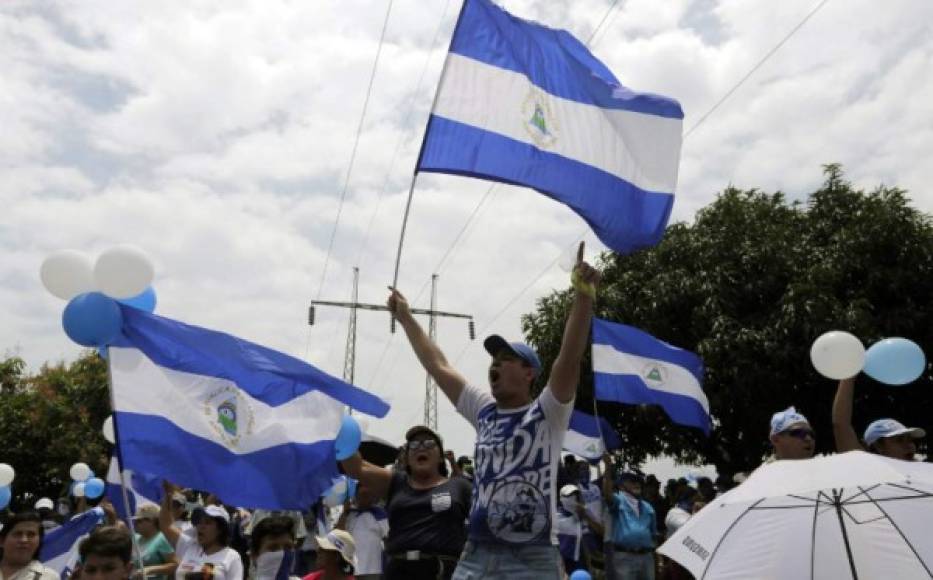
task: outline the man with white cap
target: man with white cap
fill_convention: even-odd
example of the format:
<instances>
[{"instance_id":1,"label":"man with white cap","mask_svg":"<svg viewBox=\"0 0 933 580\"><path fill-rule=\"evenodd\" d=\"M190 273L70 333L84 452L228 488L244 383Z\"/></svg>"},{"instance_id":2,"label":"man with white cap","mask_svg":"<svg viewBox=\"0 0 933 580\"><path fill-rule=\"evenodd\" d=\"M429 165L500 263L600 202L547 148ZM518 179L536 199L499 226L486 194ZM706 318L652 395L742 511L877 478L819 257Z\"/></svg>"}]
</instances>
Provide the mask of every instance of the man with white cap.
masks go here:
<instances>
[{"instance_id":1,"label":"man with white cap","mask_svg":"<svg viewBox=\"0 0 933 580\"><path fill-rule=\"evenodd\" d=\"M418 359L459 412L477 431L474 490L468 528L468 541L453 578L499 577L544 579L561 578L561 568L556 535L557 471L564 436L568 427L579 380L581 362L589 341L589 332L599 273L583 260L584 247L581 242L571 281L575 289L559 352L551 368L548 384L536 398L533 384L542 371L540 359L530 346L492 335L483 342L492 360L487 374L491 392L471 385L447 360L444 354L416 322L404 297L395 288L386 303L403 328Z\"/></svg>"},{"instance_id":2,"label":"man with white cap","mask_svg":"<svg viewBox=\"0 0 933 580\"><path fill-rule=\"evenodd\" d=\"M318 548L318 558L317 563L320 569L305 576L303 580L317 580L352 579L356 562L355 553L355 544L352 536L347 531L334 529L323 536L316 537Z\"/></svg>"},{"instance_id":3,"label":"man with white cap","mask_svg":"<svg viewBox=\"0 0 933 580\"><path fill-rule=\"evenodd\" d=\"M787 460L808 459L812 458L815 452L815 433L806 417L792 406L773 415L770 424L770 434L769 439L774 449L775 458L779 460Z\"/></svg>"},{"instance_id":4,"label":"man with white cap","mask_svg":"<svg viewBox=\"0 0 933 580\"><path fill-rule=\"evenodd\" d=\"M926 437L925 430L915 427L909 428L898 421L888 418L876 420L868 426L864 434L864 448L859 441L852 423L852 412L855 377L839 382L832 409L832 418L837 452L843 452L866 449L871 452L891 458L912 461L916 459L916 440Z\"/></svg>"}]
</instances>

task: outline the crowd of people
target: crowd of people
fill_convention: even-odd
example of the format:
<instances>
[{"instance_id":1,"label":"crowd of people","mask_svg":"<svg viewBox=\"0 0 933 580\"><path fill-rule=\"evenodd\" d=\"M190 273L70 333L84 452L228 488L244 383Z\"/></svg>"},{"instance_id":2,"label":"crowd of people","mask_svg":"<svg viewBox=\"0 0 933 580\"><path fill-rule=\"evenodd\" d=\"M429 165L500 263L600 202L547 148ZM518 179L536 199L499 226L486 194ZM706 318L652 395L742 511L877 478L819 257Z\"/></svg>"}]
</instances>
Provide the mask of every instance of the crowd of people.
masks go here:
<instances>
[{"instance_id":1,"label":"crowd of people","mask_svg":"<svg viewBox=\"0 0 933 580\"><path fill-rule=\"evenodd\" d=\"M354 498L333 510L319 502L304 513L245 509L222 505L221 498L165 483L161 503L142 505L130 522L121 522L105 499L107 522L84 539L72 578L157 578L239 580L243 578L325 580L354 578L419 579L561 579L582 570L592 577L622 580L689 579L689 572L656 554L656 547L714 499L741 480L669 480L662 491L660 481L617 464L608 454L598 466L561 454L587 343L599 273L582 260L582 246L573 279L575 292L559 352L550 370L548 383L539 392L534 386L543 369L537 354L531 347L493 335L483 342L491 358L485 390L465 380L415 320L402 293L392 289L387 304L405 332L417 358L459 412L478 432L474 455L455 460L438 433L424 425L409 428L396 465L384 467L368 462L358 453L340 462L343 471L360 482ZM37 560L43 537L70 514L45 497L31 509L9 515L0 531L0 580L50 580L58 575ZM837 452L861 449L898 459L913 459L922 429L908 428L890 418L871 422L860 441L851 423L854 380L840 381L831 413ZM769 438L775 454L768 461L811 459L816 449L816 435L806 417L791 407L772 416Z\"/></svg>"}]
</instances>

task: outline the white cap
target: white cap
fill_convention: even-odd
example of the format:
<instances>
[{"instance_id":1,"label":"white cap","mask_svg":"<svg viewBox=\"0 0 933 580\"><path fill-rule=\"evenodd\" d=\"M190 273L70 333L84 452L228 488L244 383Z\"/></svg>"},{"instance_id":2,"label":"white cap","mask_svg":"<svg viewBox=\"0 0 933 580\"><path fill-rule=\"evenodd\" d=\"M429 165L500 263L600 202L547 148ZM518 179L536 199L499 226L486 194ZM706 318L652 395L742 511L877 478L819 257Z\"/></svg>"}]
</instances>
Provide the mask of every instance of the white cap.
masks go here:
<instances>
[{"instance_id":1,"label":"white cap","mask_svg":"<svg viewBox=\"0 0 933 580\"><path fill-rule=\"evenodd\" d=\"M36 511L43 509L54 510L54 504L51 499L46 497L42 497L35 503L34 508Z\"/></svg>"},{"instance_id":2,"label":"white cap","mask_svg":"<svg viewBox=\"0 0 933 580\"><path fill-rule=\"evenodd\" d=\"M770 423L771 427L770 434L775 435L785 431L793 425L799 423L805 423L809 425L809 422L805 416L796 411L795 407L791 406L784 410L773 415Z\"/></svg>"},{"instance_id":3,"label":"white cap","mask_svg":"<svg viewBox=\"0 0 933 580\"><path fill-rule=\"evenodd\" d=\"M580 491L578 486L573 484L568 484L561 487L560 492L560 496L565 497L570 496L572 493Z\"/></svg>"},{"instance_id":4,"label":"white cap","mask_svg":"<svg viewBox=\"0 0 933 580\"><path fill-rule=\"evenodd\" d=\"M339 552L345 561L356 567L355 552L355 544L352 536L347 532L343 530L332 530L324 536L316 536L319 549L335 551Z\"/></svg>"},{"instance_id":5,"label":"white cap","mask_svg":"<svg viewBox=\"0 0 933 580\"><path fill-rule=\"evenodd\" d=\"M882 438L894 437L899 435L908 434L914 439L922 438L926 436L925 430L918 428L909 428L894 419L879 419L870 424L866 430L864 436L865 443L870 446Z\"/></svg>"},{"instance_id":6,"label":"white cap","mask_svg":"<svg viewBox=\"0 0 933 580\"><path fill-rule=\"evenodd\" d=\"M192 523L196 524L196 520L203 514L209 517L221 519L228 524L230 523L230 517L227 511L223 507L215 505L210 505L204 508L198 508L193 511L192 516Z\"/></svg>"}]
</instances>

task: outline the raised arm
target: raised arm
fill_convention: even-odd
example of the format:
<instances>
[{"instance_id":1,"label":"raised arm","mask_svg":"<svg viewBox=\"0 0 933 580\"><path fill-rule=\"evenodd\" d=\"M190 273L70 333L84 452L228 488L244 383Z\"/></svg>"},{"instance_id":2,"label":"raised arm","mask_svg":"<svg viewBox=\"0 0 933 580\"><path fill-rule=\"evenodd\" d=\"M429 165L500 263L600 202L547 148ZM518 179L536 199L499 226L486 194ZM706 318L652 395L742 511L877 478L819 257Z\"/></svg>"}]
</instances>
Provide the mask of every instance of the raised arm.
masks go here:
<instances>
[{"instance_id":1,"label":"raised arm","mask_svg":"<svg viewBox=\"0 0 933 580\"><path fill-rule=\"evenodd\" d=\"M465 379L450 364L443 353L436 344L432 342L415 319L410 310L409 304L403 295L395 289L390 288L391 293L387 301L388 307L405 331L407 337L419 361L452 403L456 406L465 384Z\"/></svg>"},{"instance_id":2,"label":"raised arm","mask_svg":"<svg viewBox=\"0 0 933 580\"><path fill-rule=\"evenodd\" d=\"M392 477L392 472L388 469L380 467L363 460L360 454L357 453L345 460L340 462L346 474L364 484L372 491L373 497L383 499L387 496Z\"/></svg>"},{"instance_id":3,"label":"raised arm","mask_svg":"<svg viewBox=\"0 0 933 580\"><path fill-rule=\"evenodd\" d=\"M832 408L832 422L837 452L845 452L855 450L864 450L852 425L852 414L855 377L839 381Z\"/></svg>"},{"instance_id":4,"label":"raised arm","mask_svg":"<svg viewBox=\"0 0 933 580\"><path fill-rule=\"evenodd\" d=\"M163 493L159 516L159 528L171 546L176 549L178 540L181 535L181 531L174 525L174 519L172 507L172 495L179 489L175 485L163 479Z\"/></svg>"},{"instance_id":5,"label":"raised arm","mask_svg":"<svg viewBox=\"0 0 933 580\"><path fill-rule=\"evenodd\" d=\"M573 275L574 287L574 300L566 322L560 350L552 366L550 377L550 387L556 399L562 403L567 403L574 399L578 387L581 363L586 349L589 343L589 333L595 297L595 292L600 276L597 270L584 261L584 242L581 242L578 249L577 260Z\"/></svg>"}]
</instances>

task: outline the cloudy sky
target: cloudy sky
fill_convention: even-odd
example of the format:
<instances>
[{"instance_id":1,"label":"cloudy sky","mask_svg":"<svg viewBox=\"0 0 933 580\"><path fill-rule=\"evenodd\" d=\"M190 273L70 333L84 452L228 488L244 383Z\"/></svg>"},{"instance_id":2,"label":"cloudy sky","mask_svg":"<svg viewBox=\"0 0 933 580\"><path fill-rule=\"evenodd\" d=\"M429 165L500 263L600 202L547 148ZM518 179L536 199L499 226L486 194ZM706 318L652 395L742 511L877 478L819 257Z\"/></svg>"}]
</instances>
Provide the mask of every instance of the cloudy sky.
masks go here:
<instances>
[{"instance_id":1,"label":"cloudy sky","mask_svg":"<svg viewBox=\"0 0 933 580\"><path fill-rule=\"evenodd\" d=\"M383 304L392 274L403 208L425 122L460 4L460 0L394 0L331 253L328 249L388 5L374 0L137 2L7 0L0 5L0 350L24 357L34 371L43 361L72 360L79 352L60 329L62 302L44 291L37 274L42 258L60 248L75 248L93 256L116 243L136 243L154 260L160 314L239 335L301 357L334 374L342 373L348 312L318 307L316 324L309 328L305 315L310 299L348 300L354 266L360 269L360 301ZM565 29L585 40L604 22L593 40L594 52L631 88L672 96L682 103L687 119L674 219L688 221L727 184L804 195L819 185L821 163L841 162L856 185L896 184L909 190L919 208L933 210L933 4L925 0L837 0L828 2L700 126L697 121L820 3L816 0L623 0L612 8L609 0L503 0L512 13ZM535 299L568 283L559 263L586 228L567 208L531 191L489 184L457 177L426 175L418 179L398 286L419 306L428 306L431 273L439 273L438 308L474 315L478 332L519 336L519 316L532 309ZM385 313L359 313L356 383L382 396L394 406L387 420L371 422L372 432L393 440L422 418L424 378L402 335L390 336ZM439 343L469 378L483 384L487 361L479 341L469 342L465 321L440 320ZM444 400L439 413L442 433L457 452L472 448L473 433ZM588 233L589 255L602 249Z\"/></svg>"}]
</instances>

